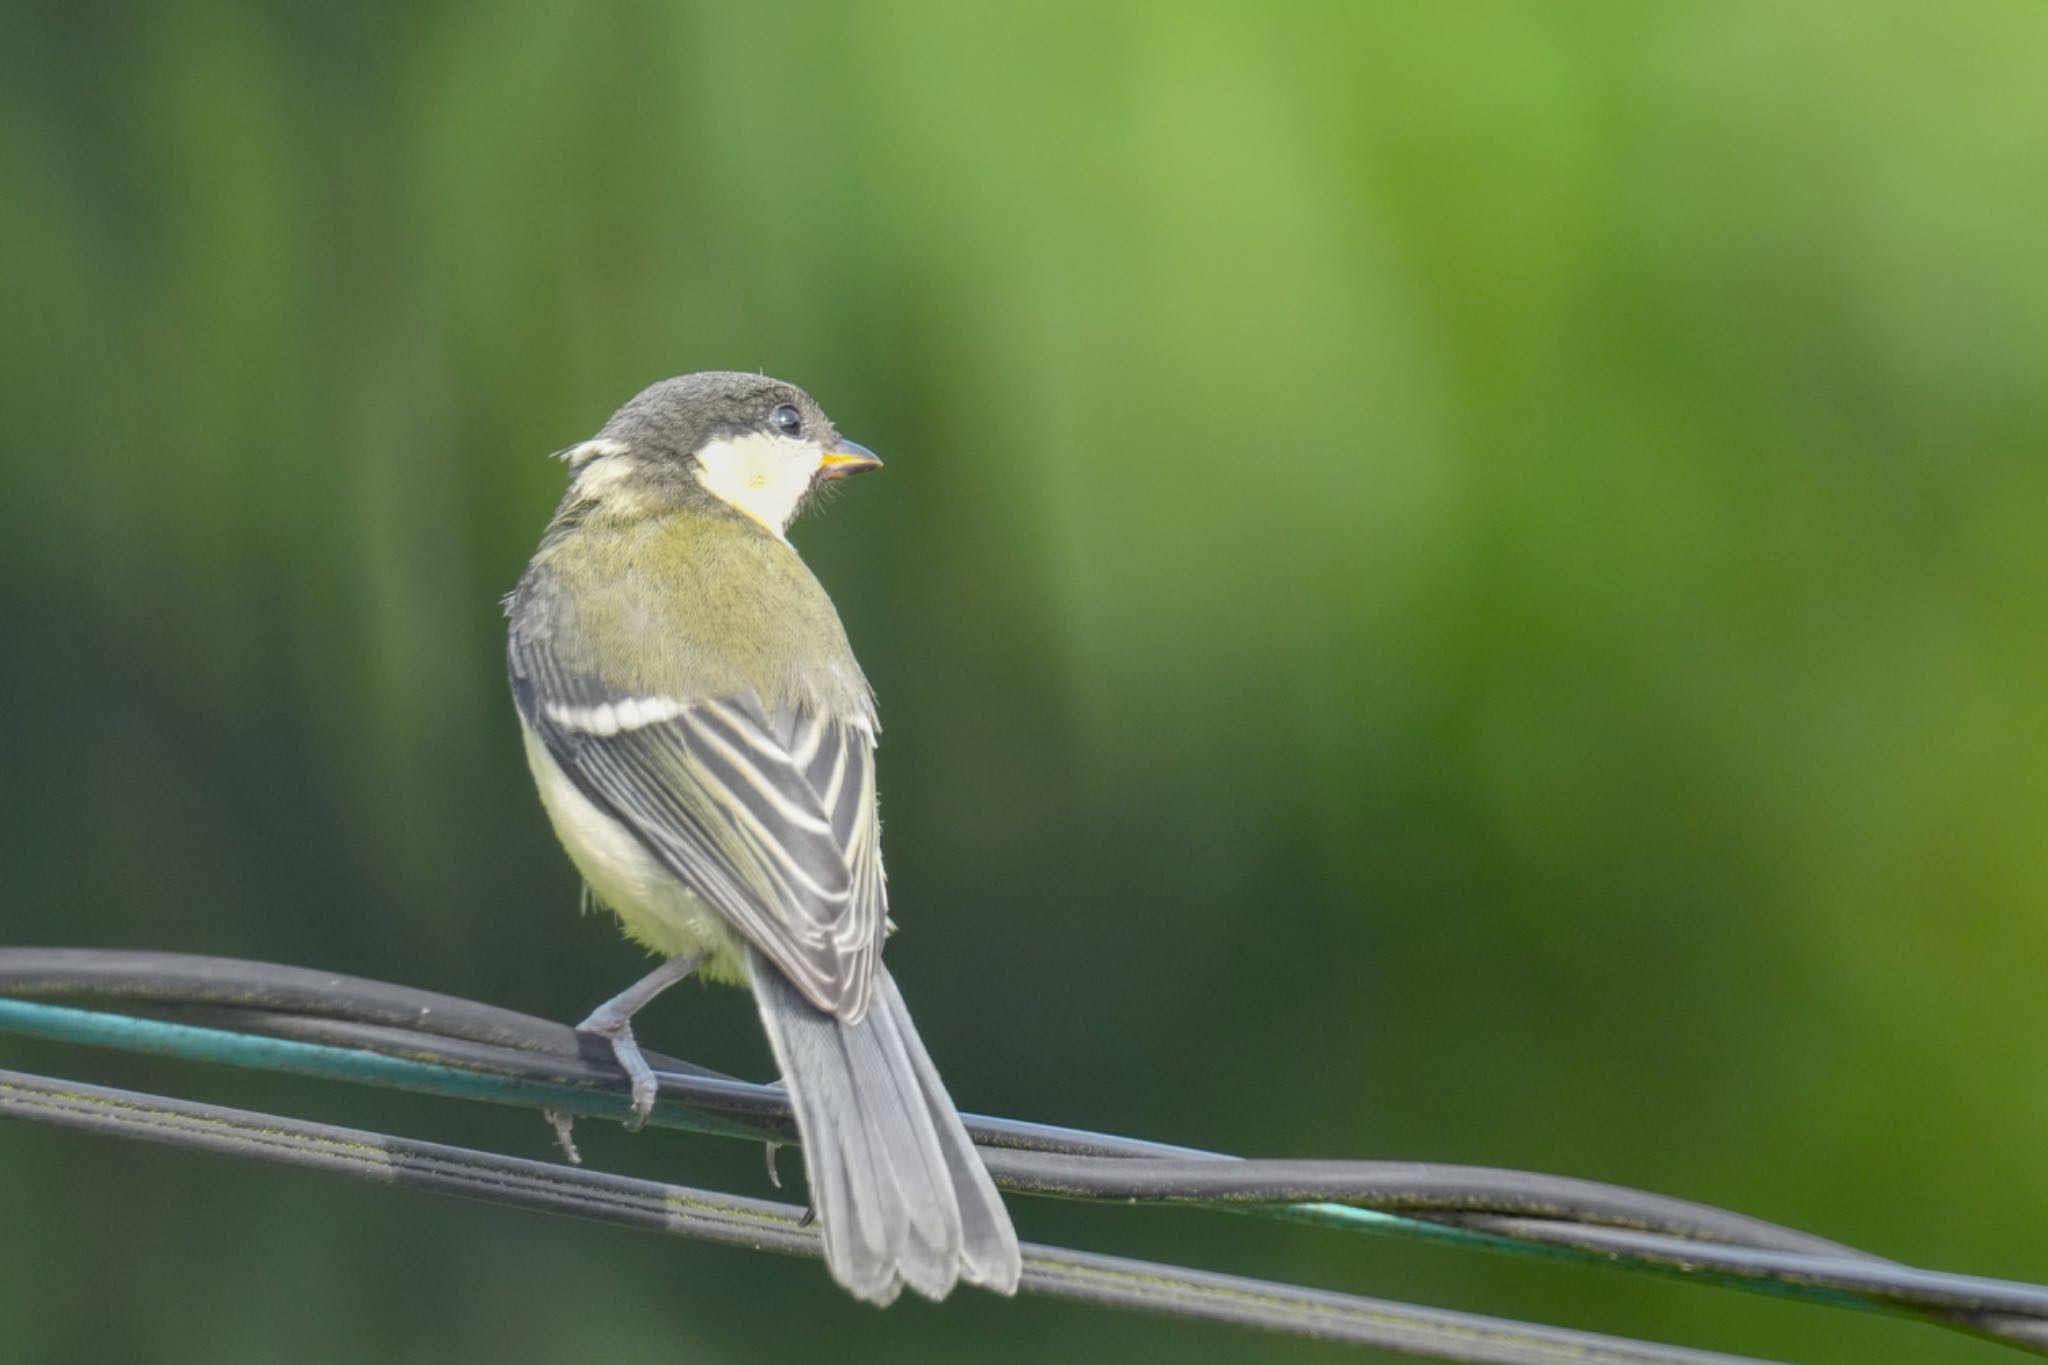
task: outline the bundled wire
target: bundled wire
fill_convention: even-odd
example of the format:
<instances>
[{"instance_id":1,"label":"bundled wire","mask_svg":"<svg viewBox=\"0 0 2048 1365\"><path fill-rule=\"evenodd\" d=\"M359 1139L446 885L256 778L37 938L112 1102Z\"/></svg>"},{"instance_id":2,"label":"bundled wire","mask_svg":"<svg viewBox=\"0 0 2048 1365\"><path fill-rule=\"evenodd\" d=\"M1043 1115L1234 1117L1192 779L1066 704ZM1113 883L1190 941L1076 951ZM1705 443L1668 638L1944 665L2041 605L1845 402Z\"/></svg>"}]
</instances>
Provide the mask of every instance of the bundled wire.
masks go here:
<instances>
[{"instance_id":1,"label":"bundled wire","mask_svg":"<svg viewBox=\"0 0 2048 1365\"><path fill-rule=\"evenodd\" d=\"M1902 1313L2048 1355L2048 1287L1914 1269L1805 1233L1702 1204L1585 1180L1472 1166L1368 1161L1243 1160L1187 1148L1012 1120L967 1116L966 1123L998 1184L1009 1191L1073 1198L1196 1204L1496 1249L1551 1255L1805 1298L1828 1305ZM600 1117L623 1117L631 1106L608 1046L562 1025L450 996L297 968L174 954L62 949L0 949L0 1031ZM799 1208L486 1153L0 1071L0 1115L253 1157L792 1254L820 1254ZM1729 1362L1731 1357L1047 1247L1027 1247L1025 1289L1032 1292L1472 1362ZM796 1140L784 1092L650 1053L661 1087L652 1123L779 1144Z\"/></svg>"}]
</instances>

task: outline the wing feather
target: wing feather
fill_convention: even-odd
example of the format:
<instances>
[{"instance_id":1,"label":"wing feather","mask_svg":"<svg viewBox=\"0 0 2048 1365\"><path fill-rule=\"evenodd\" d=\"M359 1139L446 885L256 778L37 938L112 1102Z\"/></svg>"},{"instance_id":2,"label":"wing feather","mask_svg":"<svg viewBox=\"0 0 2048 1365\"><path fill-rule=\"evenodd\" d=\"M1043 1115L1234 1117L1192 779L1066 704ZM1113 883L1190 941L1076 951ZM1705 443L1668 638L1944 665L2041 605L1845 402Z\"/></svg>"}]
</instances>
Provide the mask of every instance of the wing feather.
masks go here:
<instances>
[{"instance_id":1,"label":"wing feather","mask_svg":"<svg viewBox=\"0 0 2048 1365\"><path fill-rule=\"evenodd\" d=\"M814 1004L852 1023L867 1009L887 919L875 805L872 732L864 718L841 718L785 706L770 711L751 695L688 702L623 693L565 668L544 640L526 640L513 648L514 693L523 717L577 788L636 835L645 848L776 964Z\"/></svg>"}]
</instances>

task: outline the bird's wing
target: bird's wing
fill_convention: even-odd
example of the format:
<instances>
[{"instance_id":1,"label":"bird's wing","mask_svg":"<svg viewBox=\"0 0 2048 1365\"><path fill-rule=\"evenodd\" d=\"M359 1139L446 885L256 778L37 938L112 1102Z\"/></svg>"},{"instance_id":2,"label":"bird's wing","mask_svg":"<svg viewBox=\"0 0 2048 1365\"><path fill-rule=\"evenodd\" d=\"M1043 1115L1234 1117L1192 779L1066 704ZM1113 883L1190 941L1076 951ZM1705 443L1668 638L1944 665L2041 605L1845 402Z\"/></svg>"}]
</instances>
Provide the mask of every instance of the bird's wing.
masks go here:
<instances>
[{"instance_id":1,"label":"bird's wing","mask_svg":"<svg viewBox=\"0 0 2048 1365\"><path fill-rule=\"evenodd\" d=\"M655 857L762 951L815 1005L852 1023L866 1010L884 935L886 908L876 811L872 729L863 718L840 718L781 706L770 712L752 694L698 702L616 691L586 676L569 675L543 641L515 644L511 661L514 692L523 718L582 794L627 827Z\"/></svg>"}]
</instances>

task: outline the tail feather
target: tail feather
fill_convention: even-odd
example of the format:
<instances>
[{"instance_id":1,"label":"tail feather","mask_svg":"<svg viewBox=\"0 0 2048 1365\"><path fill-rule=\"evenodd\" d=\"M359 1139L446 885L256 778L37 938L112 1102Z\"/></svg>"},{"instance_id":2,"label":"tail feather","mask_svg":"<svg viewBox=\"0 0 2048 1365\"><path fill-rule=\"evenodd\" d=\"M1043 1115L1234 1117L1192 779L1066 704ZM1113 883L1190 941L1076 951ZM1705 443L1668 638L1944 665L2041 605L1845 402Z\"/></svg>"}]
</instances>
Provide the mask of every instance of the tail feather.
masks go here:
<instances>
[{"instance_id":1,"label":"tail feather","mask_svg":"<svg viewBox=\"0 0 2048 1365\"><path fill-rule=\"evenodd\" d=\"M1004 1295L1015 1294L1021 1274L1021 1256L1017 1238L1001 1196L967 1133L922 1043L910 1026L908 1014L892 978L885 972L877 983L877 1000L888 1005L883 1013L893 1026L900 1020L906 1049L927 1109L944 1117L934 1127L961 1220L958 1228L961 1278Z\"/></svg>"},{"instance_id":2,"label":"tail feather","mask_svg":"<svg viewBox=\"0 0 2048 1365\"><path fill-rule=\"evenodd\" d=\"M757 1002L797 1118L811 1190L831 1272L851 1293L881 1305L894 1300L903 1284L932 1299L943 1298L961 1278L1006 1294L1015 1292L1021 1264L1017 1241L1002 1201L958 1118L891 979L883 971L864 1019L852 1026L814 1007L768 961L753 953L749 958Z\"/></svg>"},{"instance_id":3,"label":"tail feather","mask_svg":"<svg viewBox=\"0 0 2048 1365\"><path fill-rule=\"evenodd\" d=\"M953 1287L961 1258L961 1217L950 1180L931 1178L947 1168L936 1126L943 1120L932 1113L893 1018L883 1012L870 1024L839 1030L854 1075L867 1079L855 1091L865 1121L862 1129L879 1155L877 1166L886 1161L901 1202L907 1241L899 1265L906 1283L929 1298L942 1299Z\"/></svg>"}]
</instances>

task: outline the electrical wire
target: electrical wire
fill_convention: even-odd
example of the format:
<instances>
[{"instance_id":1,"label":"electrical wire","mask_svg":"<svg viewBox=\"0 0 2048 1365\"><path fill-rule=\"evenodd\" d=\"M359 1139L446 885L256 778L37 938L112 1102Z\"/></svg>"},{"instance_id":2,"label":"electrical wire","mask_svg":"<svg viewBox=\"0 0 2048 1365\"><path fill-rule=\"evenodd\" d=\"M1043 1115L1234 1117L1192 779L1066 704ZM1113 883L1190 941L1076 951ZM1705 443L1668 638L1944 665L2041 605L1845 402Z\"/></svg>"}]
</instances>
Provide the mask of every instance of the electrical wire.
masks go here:
<instances>
[{"instance_id":1,"label":"electrical wire","mask_svg":"<svg viewBox=\"0 0 2048 1365\"><path fill-rule=\"evenodd\" d=\"M1912 1269L1821 1238L1702 1204L1566 1177L1431 1162L1239 1160L1183 1147L1013 1120L965 1117L997 1182L1008 1190L1068 1197L1204 1204L1399 1235L1581 1259L1848 1306L1910 1313L2048 1354L2048 1288ZM628 1106L607 1046L559 1024L449 996L305 969L176 954L72 949L0 949L0 1006L0 1029L604 1117L621 1117ZM784 1092L650 1053L661 1086L654 1123L778 1143L795 1140ZM147 1015L115 1014L42 1003L50 998L117 1002Z\"/></svg>"},{"instance_id":2,"label":"electrical wire","mask_svg":"<svg viewBox=\"0 0 2048 1365\"><path fill-rule=\"evenodd\" d=\"M821 1241L798 1207L262 1114L0 1070L0 1116L336 1173L400 1187L461 1196L754 1249L815 1258L821 1255ZM1027 1243L1021 1289L1027 1293L1393 1350L1431 1359L1497 1365L1764 1365L1752 1359L1520 1323Z\"/></svg>"}]
</instances>

